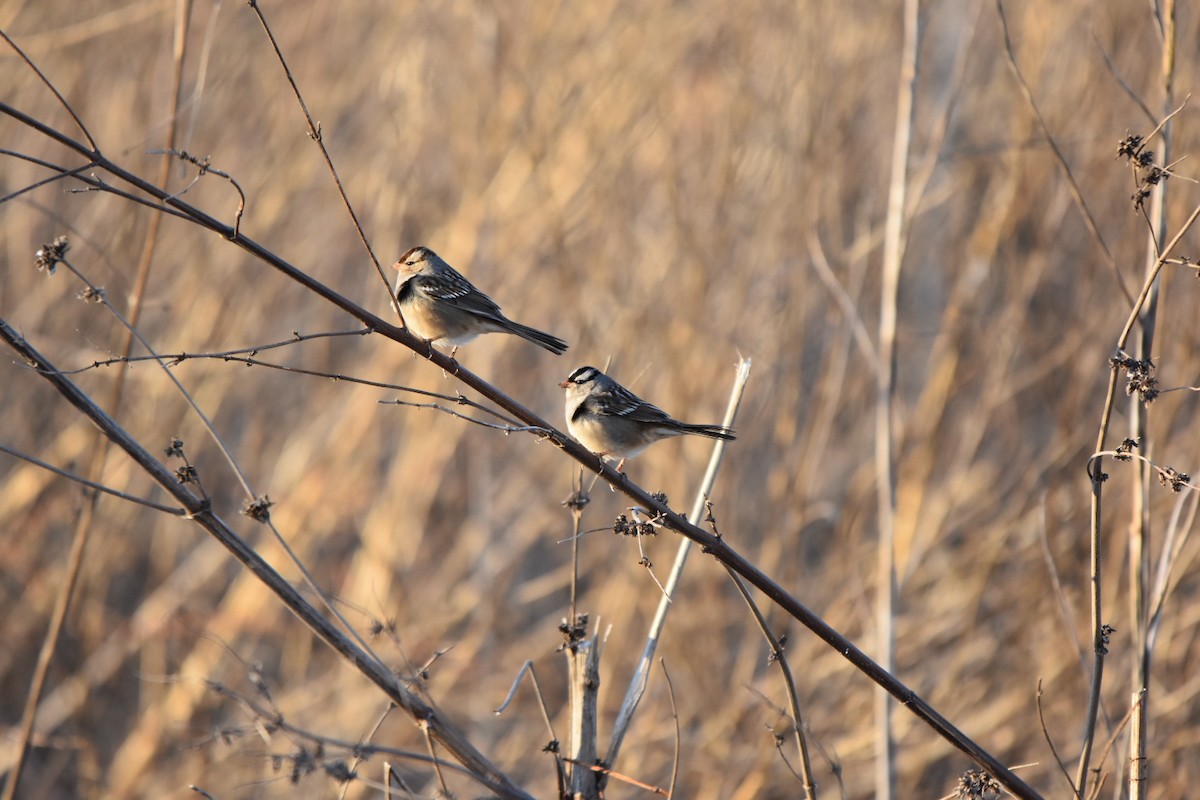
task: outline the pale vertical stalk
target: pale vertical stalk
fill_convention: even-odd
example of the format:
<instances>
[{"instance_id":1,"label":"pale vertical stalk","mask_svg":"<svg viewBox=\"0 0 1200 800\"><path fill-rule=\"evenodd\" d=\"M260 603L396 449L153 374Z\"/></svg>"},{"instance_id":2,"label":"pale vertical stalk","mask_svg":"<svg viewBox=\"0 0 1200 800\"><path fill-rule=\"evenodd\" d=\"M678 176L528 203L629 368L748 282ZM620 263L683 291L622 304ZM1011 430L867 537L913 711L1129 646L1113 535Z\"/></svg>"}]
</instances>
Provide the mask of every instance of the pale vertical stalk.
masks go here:
<instances>
[{"instance_id":1,"label":"pale vertical stalk","mask_svg":"<svg viewBox=\"0 0 1200 800\"><path fill-rule=\"evenodd\" d=\"M887 214L885 227L881 287L880 354L875 411L876 432L875 453L878 499L879 546L877 592L877 656L880 667L894 674L894 606L897 589L894 544L894 524L896 497L893 416L896 370L896 338L899 280L905 247L905 211L907 200L908 158L912 134L919 34L919 0L903 0L903 38ZM892 703L890 695L880 687L875 694L876 724L876 799L889 800L893 796L894 750L891 715Z\"/></svg>"},{"instance_id":2,"label":"pale vertical stalk","mask_svg":"<svg viewBox=\"0 0 1200 800\"><path fill-rule=\"evenodd\" d=\"M1147 796L1148 782L1148 772L1145 761L1147 727L1146 723L1147 689L1143 688L1132 693L1132 704L1130 718L1130 763L1128 791L1129 800L1142 800Z\"/></svg>"},{"instance_id":3,"label":"pale vertical stalk","mask_svg":"<svg viewBox=\"0 0 1200 800\"><path fill-rule=\"evenodd\" d=\"M642 656L617 715L605 763L610 768L614 767L625 735L646 688L656 649L692 544L691 538L681 537L674 562L649 631ZM705 506L726 448L726 440L716 440L707 468L688 518L692 524L699 525L705 514ZM735 379L722 423L725 427L732 427L750 372L751 360L743 358L739 360Z\"/></svg>"},{"instance_id":4,"label":"pale vertical stalk","mask_svg":"<svg viewBox=\"0 0 1200 800\"><path fill-rule=\"evenodd\" d=\"M1149 464L1143 461L1136 472L1130 526L1130 597L1134 647L1132 653L1132 683L1134 704L1130 722L1129 793L1130 800L1143 800L1148 793L1147 746L1147 730L1151 652L1148 630L1150 615L1147 599L1151 565L1148 493L1153 475ZM1159 164L1170 165L1172 148L1172 122L1170 114L1174 106L1175 30L1175 0L1164 0L1159 8L1162 42L1161 76L1164 94L1162 100L1166 120L1160 129ZM1163 180L1152 187L1148 216L1149 234L1146 249L1146 277L1153 275L1166 242L1166 205L1165 190L1167 181ZM1138 319L1135 358L1152 359L1156 328L1160 282L1155 280ZM1151 445L1148 436L1148 408L1141 403L1138 394L1130 396L1131 437L1142 443L1142 452L1152 458Z\"/></svg>"}]
</instances>

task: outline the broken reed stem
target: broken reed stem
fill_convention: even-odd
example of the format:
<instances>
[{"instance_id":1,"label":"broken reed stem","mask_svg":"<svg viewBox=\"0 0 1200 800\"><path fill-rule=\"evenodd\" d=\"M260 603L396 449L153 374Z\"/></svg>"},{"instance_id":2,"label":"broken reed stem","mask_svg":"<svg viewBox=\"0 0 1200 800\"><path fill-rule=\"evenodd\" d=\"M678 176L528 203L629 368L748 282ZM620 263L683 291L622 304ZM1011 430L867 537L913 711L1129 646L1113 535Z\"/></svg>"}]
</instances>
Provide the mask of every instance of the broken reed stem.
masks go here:
<instances>
[{"instance_id":1,"label":"broken reed stem","mask_svg":"<svg viewBox=\"0 0 1200 800\"><path fill-rule=\"evenodd\" d=\"M591 768L597 763L598 693L600 683L599 668L599 635L594 633L590 638L569 645L564 649L569 669L569 701L571 716L568 756L566 760L570 765L570 792L573 800L600 800L600 774Z\"/></svg>"}]
</instances>

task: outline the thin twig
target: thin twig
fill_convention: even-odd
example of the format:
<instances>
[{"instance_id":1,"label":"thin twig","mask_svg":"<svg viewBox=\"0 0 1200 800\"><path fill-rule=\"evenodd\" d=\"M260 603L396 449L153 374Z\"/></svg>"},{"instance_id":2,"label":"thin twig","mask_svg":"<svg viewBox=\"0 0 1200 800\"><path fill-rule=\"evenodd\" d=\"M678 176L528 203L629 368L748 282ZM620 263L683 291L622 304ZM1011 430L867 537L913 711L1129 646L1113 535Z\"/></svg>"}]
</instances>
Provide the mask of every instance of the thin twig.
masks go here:
<instances>
[{"instance_id":1,"label":"thin twig","mask_svg":"<svg viewBox=\"0 0 1200 800\"><path fill-rule=\"evenodd\" d=\"M1121 333L1117 340L1117 348L1121 350L1126 348L1130 333L1155 283L1159 273L1166 262L1167 257L1172 253L1180 241L1200 217L1200 205L1198 205L1165 248L1150 270L1144 282L1141 292L1133 303L1131 312Z\"/></svg>"},{"instance_id":2,"label":"thin twig","mask_svg":"<svg viewBox=\"0 0 1200 800\"><path fill-rule=\"evenodd\" d=\"M1101 546L1102 517L1101 508L1103 479L1102 458L1089 459L1088 471L1092 486L1092 505L1090 519L1090 549L1091 601L1094 657L1093 670L1079 764L1076 773L1076 783L1081 794L1085 794L1089 763L1093 746L1103 677L1104 657L1107 653L1107 639L1102 617ZM1118 352L1125 350L1130 334L1156 284L1159 273L1179 242L1200 217L1200 206L1197 206L1173 239L1166 245L1148 270L1139 296L1133 301L1129 317L1117 341ZM1114 362L1112 366L1095 448L1097 454L1103 453L1117 389L1118 365Z\"/></svg>"},{"instance_id":3,"label":"thin twig","mask_svg":"<svg viewBox=\"0 0 1200 800\"><path fill-rule=\"evenodd\" d=\"M239 235L240 223L244 213L246 204L246 197L244 191L238 182L230 174L212 166L210 157L199 158L182 150L166 149L168 150L149 150L149 154L162 154L172 156L191 164L197 167L197 174L191 183L184 189L170 195L171 198L177 198L185 193L206 174L213 174L223 178L233 186L239 195L239 203L234 216L233 234L235 238Z\"/></svg>"},{"instance_id":4,"label":"thin twig","mask_svg":"<svg viewBox=\"0 0 1200 800\"><path fill-rule=\"evenodd\" d=\"M317 733L293 724L273 707L265 708L251 697L219 682L205 679L204 685L216 695L227 698L243 709L253 721L266 721L291 736L305 740L326 749L334 749L348 753L355 753L364 758L368 758L380 755L426 764L438 763L443 768L468 777L471 773L465 767L442 759L431 758L428 753L359 741L348 740Z\"/></svg>"},{"instance_id":5,"label":"thin twig","mask_svg":"<svg viewBox=\"0 0 1200 800\"><path fill-rule=\"evenodd\" d=\"M1044 562L1046 565L1054 592L1059 604L1060 614L1071 640L1074 644L1082 674L1086 679L1087 671L1087 662L1085 649L1079 634L1069 607L1064 587L1061 582L1059 571L1053 559L1053 555L1050 548L1046 523L1045 498L1044 492L1038 503L1041 511L1038 535Z\"/></svg>"},{"instance_id":6,"label":"thin twig","mask_svg":"<svg viewBox=\"0 0 1200 800\"><path fill-rule=\"evenodd\" d=\"M1042 700L1043 694L1042 680L1038 678L1035 698L1038 717L1043 736L1058 766L1071 788L1073 795L1077 798L1081 797L1064 762L1059 754L1047 727L1043 712Z\"/></svg>"},{"instance_id":7,"label":"thin twig","mask_svg":"<svg viewBox=\"0 0 1200 800\"><path fill-rule=\"evenodd\" d=\"M1105 660L1108 650L1102 612L1102 566L1100 534L1102 529L1102 487L1105 476L1100 470L1100 461L1089 462L1089 474L1091 478L1091 510L1089 524L1089 564L1091 580L1090 600L1093 662L1081 751L1077 768L1075 784L1079 794L1084 793L1100 704ZM1110 382L1101 427L1102 431L1106 429L1111 412L1115 389L1116 367L1110 371Z\"/></svg>"},{"instance_id":8,"label":"thin twig","mask_svg":"<svg viewBox=\"0 0 1200 800\"><path fill-rule=\"evenodd\" d=\"M1089 30L1093 42L1100 53L1110 75L1126 95L1143 113L1149 122L1155 122L1155 116L1132 87L1122 77L1107 51L1096 36L1094 28Z\"/></svg>"},{"instance_id":9,"label":"thin twig","mask_svg":"<svg viewBox=\"0 0 1200 800\"><path fill-rule=\"evenodd\" d=\"M1057 163L1063 174L1073 201L1082 216L1087 227L1115 278L1118 286L1128 301L1133 302L1132 296L1125 283L1125 279L1102 236L1098 225L1085 201L1067 161L1050 131L1017 62L1009 31L1008 24L1002 0L996 0L996 6L1002 30L1007 62L1016 79L1019 88L1043 137L1051 149Z\"/></svg>"},{"instance_id":10,"label":"thin twig","mask_svg":"<svg viewBox=\"0 0 1200 800\"><path fill-rule=\"evenodd\" d=\"M60 166L26 154L0 148L0 155L18 159L54 170L56 174L15 190L0 198L0 205L10 201L22 195L59 180L67 178L77 178L81 173L93 168L96 164L90 161L84 165L68 170Z\"/></svg>"},{"instance_id":11,"label":"thin twig","mask_svg":"<svg viewBox=\"0 0 1200 800\"><path fill-rule=\"evenodd\" d=\"M781 748L779 751L788 767L801 783L807 800L815 800L817 795L812 773L807 744L803 731L803 723L794 679L781 642L771 629L741 578L729 569L729 574L768 644L770 652L768 661L778 665L790 706L789 718L801 761L801 767L799 772L792 768Z\"/></svg>"},{"instance_id":12,"label":"thin twig","mask_svg":"<svg viewBox=\"0 0 1200 800\"><path fill-rule=\"evenodd\" d=\"M163 357L159 355L150 343L136 328L133 322L110 302L104 289L93 283L72 263L65 258L59 261L87 287L85 297L100 302L150 355L172 382L188 404L198 416L202 424L229 464L247 496L252 499L256 496L247 476L209 418L199 407L190 393L172 373Z\"/></svg>"},{"instance_id":13,"label":"thin twig","mask_svg":"<svg viewBox=\"0 0 1200 800\"><path fill-rule=\"evenodd\" d=\"M164 359L174 366L188 360L201 359L234 360L235 356L248 355L253 356L263 351L290 346L308 341L329 338L367 335L373 332L370 328L360 328L355 330L339 331L326 331L313 334L301 334L295 330L289 339L264 344L247 346L224 351L197 353L160 353L156 355L137 356L127 355L94 361L89 366L61 371L65 375L75 375L91 369L119 364L129 364ZM405 389L394 384L379 383L356 379L332 373L314 372L309 374L340 380L354 380L363 384L387 388ZM280 368L285 368L279 365L240 360L239 363Z\"/></svg>"},{"instance_id":14,"label":"thin twig","mask_svg":"<svg viewBox=\"0 0 1200 800\"><path fill-rule=\"evenodd\" d=\"M72 174L74 178L89 187L84 189L69 189L65 191L69 194L83 194L93 192L102 192L116 196L141 206L166 215L191 222L195 221L192 217L168 206L153 202L127 191L119 189L112 185L105 182L94 173L87 176ZM69 170L65 167L58 167L64 174L75 173L75 170ZM97 162L94 166L100 166L101 162Z\"/></svg>"},{"instance_id":15,"label":"thin twig","mask_svg":"<svg viewBox=\"0 0 1200 800\"><path fill-rule=\"evenodd\" d=\"M58 101L71 117L84 136L93 152L100 154L94 139L87 128L71 106L54 85L28 56L4 30L0 27L0 35L42 82L54 95Z\"/></svg>"},{"instance_id":16,"label":"thin twig","mask_svg":"<svg viewBox=\"0 0 1200 800\"><path fill-rule=\"evenodd\" d=\"M548 743L542 748L543 752L549 752L554 759L558 783L560 790L565 787L566 776L561 755L561 743L555 731L543 692L538 681L532 660L526 660L516 677L505 700L493 712L498 716L504 712L513 699L524 675L529 674L543 719L550 737Z\"/></svg>"},{"instance_id":17,"label":"thin twig","mask_svg":"<svg viewBox=\"0 0 1200 800\"><path fill-rule=\"evenodd\" d=\"M1200 506L1200 493L1193 493L1177 501L1166 529L1156 573L1155 585L1151 593L1149 620L1147 627L1146 648L1152 652L1155 646L1162 619L1165 603L1175 585L1171 581L1172 573L1178 565L1179 558L1184 547L1194 534L1197 511ZM1187 506L1187 515L1185 520L1180 519L1182 509Z\"/></svg>"},{"instance_id":18,"label":"thin twig","mask_svg":"<svg viewBox=\"0 0 1200 800\"><path fill-rule=\"evenodd\" d=\"M818 233L814 231L808 239L810 261L822 283L826 286L840 307L845 318L850 324L855 342L870 367L877 372L879 368L879 355L872 341L861 316L849 295L839 281L830 266Z\"/></svg>"},{"instance_id":19,"label":"thin twig","mask_svg":"<svg viewBox=\"0 0 1200 800\"><path fill-rule=\"evenodd\" d=\"M1178 114L1182 112L1190 100L1191 94L1189 93L1180 104L1180 105L1168 113L1157 123L1155 128L1145 137L1147 142L1157 136Z\"/></svg>"},{"instance_id":20,"label":"thin twig","mask_svg":"<svg viewBox=\"0 0 1200 800\"><path fill-rule=\"evenodd\" d=\"M247 504L259 504L265 500L256 494L240 464L211 421L179 379L173 374L164 357L158 354L149 342L125 316L110 303L104 290L91 282L67 258L61 258L60 262L87 286L87 297L96 299L113 315L150 354L198 417L201 423L234 472L247 496ZM321 599L350 635L356 639L363 650L378 658L370 646L342 614L330 597L318 584L310 571L276 527L268 514L255 515L255 518L267 525L282 548L295 565L310 588Z\"/></svg>"},{"instance_id":21,"label":"thin twig","mask_svg":"<svg viewBox=\"0 0 1200 800\"><path fill-rule=\"evenodd\" d=\"M97 491L158 511L176 516L185 516L186 512L183 508L169 506L127 494L100 483L94 482L76 474L60 468L10 447L0 443L0 451L28 462L43 469Z\"/></svg>"},{"instance_id":22,"label":"thin twig","mask_svg":"<svg viewBox=\"0 0 1200 800\"><path fill-rule=\"evenodd\" d=\"M1098 469L1096 462L1105 457L1111 457L1120 462L1136 461L1147 466L1156 473L1161 483L1177 492L1186 488L1195 491L1200 491L1200 487L1192 483L1189 474L1179 472L1170 466L1160 466L1147 457L1121 449L1098 452L1089 457L1088 470Z\"/></svg>"},{"instance_id":23,"label":"thin twig","mask_svg":"<svg viewBox=\"0 0 1200 800\"><path fill-rule=\"evenodd\" d=\"M442 798L451 796L441 769L440 761L437 757L435 747L434 740L430 732L428 725L422 722L419 727L424 737L441 793Z\"/></svg>"},{"instance_id":24,"label":"thin twig","mask_svg":"<svg viewBox=\"0 0 1200 800\"><path fill-rule=\"evenodd\" d=\"M389 703L385 708L363 740L363 744L368 744L374 737L395 706L394 704ZM354 750L355 756L348 770L353 774L367 759L367 755L357 746ZM339 795L339 800L344 800L350 785L349 781L343 783L342 789Z\"/></svg>"},{"instance_id":25,"label":"thin twig","mask_svg":"<svg viewBox=\"0 0 1200 800\"><path fill-rule=\"evenodd\" d=\"M293 344L306 338L317 338L323 335L360 335L373 332L368 329L343 333L318 334L269 345L215 353L157 353L147 356L116 357L93 361L90 365L62 371L62 375L73 375L108 366L146 361L163 362L172 367L191 360L216 360L328 379L336 381L406 392L474 408L503 421L500 425L471 417L436 403L421 403L397 399L377 401L382 405L394 405L437 410L471 423L507 433L545 433L545 429L520 424L510 417L459 394L451 395L391 383L370 380L348 375L285 365L234 354L244 352L254 352L283 344Z\"/></svg>"},{"instance_id":26,"label":"thin twig","mask_svg":"<svg viewBox=\"0 0 1200 800\"><path fill-rule=\"evenodd\" d=\"M584 768L605 778L613 778L619 781L639 788L659 796L669 796L667 791L660 787L649 784L614 770L601 764L587 764L577 759L565 758L566 762L575 766Z\"/></svg>"},{"instance_id":27,"label":"thin twig","mask_svg":"<svg viewBox=\"0 0 1200 800\"><path fill-rule=\"evenodd\" d=\"M414 798L416 795L403 779L390 762L385 761L383 765L384 773L385 795L388 800L393 800L392 789L398 788L405 792L409 798Z\"/></svg>"},{"instance_id":28,"label":"thin twig","mask_svg":"<svg viewBox=\"0 0 1200 800\"><path fill-rule=\"evenodd\" d=\"M325 145L320 124L315 122L300 91L288 64L259 5L257 0L247 0L247 5L254 11L262 26L291 87L307 123L310 138L316 143L320 150L355 229L383 284L387 288L392 307L399 319L403 320L395 295L379 261L374 252L349 199L328 150Z\"/></svg>"},{"instance_id":29,"label":"thin twig","mask_svg":"<svg viewBox=\"0 0 1200 800\"><path fill-rule=\"evenodd\" d=\"M679 717L672 682L664 660L660 657L659 662L667 687L674 728L674 747L671 777L667 792L668 798L672 798L676 789L679 769L681 750L681 734Z\"/></svg>"},{"instance_id":30,"label":"thin twig","mask_svg":"<svg viewBox=\"0 0 1200 800\"><path fill-rule=\"evenodd\" d=\"M423 403L396 399L390 401L382 400L377 402L382 405L392 405L437 410L451 416L482 427L507 433L528 433L549 435L550 430L533 426L523 426L513 422L497 424L469 416L437 403Z\"/></svg>"},{"instance_id":31,"label":"thin twig","mask_svg":"<svg viewBox=\"0 0 1200 800\"><path fill-rule=\"evenodd\" d=\"M504 700L493 712L497 716L501 715L508 707L514 698L523 678L526 674L530 675L543 717L551 738L551 742L557 742L558 738L554 730L541 688L536 677L536 673L532 660L526 660L519 671L512 684L509 691Z\"/></svg>"},{"instance_id":32,"label":"thin twig","mask_svg":"<svg viewBox=\"0 0 1200 800\"><path fill-rule=\"evenodd\" d=\"M663 584L654 573L652 560L646 554L643 535L634 535L639 552L639 566L643 567L657 587L663 599L670 601L670 596ZM641 509L633 508L629 510L634 516L634 520L656 527L653 521L646 521Z\"/></svg>"}]
</instances>

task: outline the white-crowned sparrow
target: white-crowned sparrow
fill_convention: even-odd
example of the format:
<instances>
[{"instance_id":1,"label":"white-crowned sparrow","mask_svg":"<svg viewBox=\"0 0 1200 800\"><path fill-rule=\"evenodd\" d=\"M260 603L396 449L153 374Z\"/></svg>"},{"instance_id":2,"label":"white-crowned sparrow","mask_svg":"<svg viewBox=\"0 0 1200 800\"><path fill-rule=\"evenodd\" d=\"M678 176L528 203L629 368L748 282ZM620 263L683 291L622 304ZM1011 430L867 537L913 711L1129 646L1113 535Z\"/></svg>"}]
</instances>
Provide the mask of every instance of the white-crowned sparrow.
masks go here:
<instances>
[{"instance_id":1,"label":"white-crowned sparrow","mask_svg":"<svg viewBox=\"0 0 1200 800\"><path fill-rule=\"evenodd\" d=\"M567 348L567 343L556 337L510 320L502 314L500 307L430 249L421 246L409 249L392 268L398 270L403 281L396 288L396 298L406 325L414 334L428 341L449 344L454 350L480 334L494 332L511 333L539 345L556 354L562 354Z\"/></svg>"},{"instance_id":2,"label":"white-crowned sparrow","mask_svg":"<svg viewBox=\"0 0 1200 800\"><path fill-rule=\"evenodd\" d=\"M588 449L600 455L619 458L618 471L626 459L637 455L651 444L662 439L683 434L695 434L715 439L734 440L734 430L718 425L686 423L673 418L655 406L643 400L594 367L582 366L573 371L560 385L565 390L567 427L572 436Z\"/></svg>"}]
</instances>

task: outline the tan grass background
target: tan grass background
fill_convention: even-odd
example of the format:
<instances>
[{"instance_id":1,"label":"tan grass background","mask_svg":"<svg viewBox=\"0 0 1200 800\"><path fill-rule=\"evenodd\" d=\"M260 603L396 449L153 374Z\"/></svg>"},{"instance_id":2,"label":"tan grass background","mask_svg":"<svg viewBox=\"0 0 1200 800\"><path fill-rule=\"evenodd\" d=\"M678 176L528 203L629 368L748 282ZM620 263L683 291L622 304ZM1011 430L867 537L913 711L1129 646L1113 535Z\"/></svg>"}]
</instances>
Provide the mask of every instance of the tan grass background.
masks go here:
<instances>
[{"instance_id":1,"label":"tan grass background","mask_svg":"<svg viewBox=\"0 0 1200 800\"><path fill-rule=\"evenodd\" d=\"M718 419L739 352L755 360L749 395L714 498L723 534L805 603L870 651L874 586L873 371L813 261L822 250L869 331L874 329L900 32L898 4L791 2L438 2L263 3L381 261L421 242L441 252L518 319L571 341L562 359L509 337L486 337L460 352L462 361L556 423L562 417L559 381L576 365L612 361L614 375L670 412L699 422ZM1048 728L1066 759L1078 755L1087 677L1042 556L1044 530L1075 628L1086 638L1088 483L1083 468L1096 434L1111 349L1128 310L1008 72L993 4L940 0L926 4L912 167L930 178L914 219L903 273L900 342L898 675L990 751L1051 797L1069 794L1039 730L1033 694L1042 679ZM190 361L174 369L227 439L285 535L324 585L372 618L394 619L399 642L375 644L400 670L453 646L433 667L429 691L475 743L539 797L553 793L545 733L529 694L499 719L492 714L525 659L535 661L564 736L563 665L556 626L567 610L570 463L552 447L470 426L433 411L378 405L396 393L215 362ZM190 797L189 783L222 797L336 797L338 786L319 773L290 785L265 756L296 749L288 737L260 738L236 704L205 687L210 679L250 692L245 663L257 663L288 721L342 740L362 738L382 711L380 694L318 644L218 547L185 522L104 499L41 715L54 724L23 780L24 797ZM249 195L242 231L372 310L388 306L255 17L242 3L200 0L188 39L181 146L235 176ZM1006 2L1019 62L1128 283L1139 284L1145 237L1116 141L1153 128L1104 67L1103 52L1153 109L1160 52L1146 3ZM801 792L771 744L785 698L760 638L720 568L694 561L660 650L673 676L682 729L681 798L786 798ZM173 2L0 2L0 24L37 60L113 158L153 176L169 110ZM109 356L122 331L98 306L77 302L71 276L34 271L33 251L62 232L73 237L72 259L119 304L127 297L150 213L109 196L64 193L61 183L0 206L0 312L63 368ZM166 219L141 329L162 352L221 350L354 325L219 238ZM14 731L82 499L79 487L5 456L0 459L0 724ZM824 797L840 796L828 757L837 760L849 799L872 794L871 685L835 653L773 611L797 676ZM1153 797L1184 798L1200 777L1197 580L1186 548L1154 664L1151 736ZM583 541L581 606L609 632L602 665L602 737L609 727L659 594L631 541L596 533ZM237 484L185 404L155 367L135 365L119 420L153 448L179 434L220 511L255 538ZM0 440L79 471L94 431L19 363L0 362ZM292 365L449 392L458 386L395 345L370 337L310 342L271 356ZM1106 504L1106 620L1116 627L1104 698L1116 721L1128 703L1127 469L1115 465ZM942 797L970 764L913 718L898 711L898 797ZM1156 357L1164 386L1194 383L1200 287L1189 271L1167 275ZM650 783L667 784L674 743L666 688L657 674L617 768ZM629 464L631 478L686 507L708 452L704 442L674 440ZM1196 396L1177 391L1151 408L1154 458L1196 474ZM0 96L66 129L70 121L10 51L0 52ZM1186 2L1180 15L1179 94L1194 88L1198 15ZM237 200L223 182L205 179L187 198L229 221ZM2 120L0 147L63 158L9 119ZM154 494L136 468L113 455L104 480L127 492ZM391 714L374 740L421 750L412 721ZM46 175L10 158L0 162L0 195ZM584 523L603 528L621 509L621 497L597 490ZM1178 153L1196 153L1198 121L1190 108L1177 118ZM1170 218L1178 224L1196 203L1196 187L1176 181ZM102 396L117 368L80 374L80 384ZM1165 490L1151 497L1158 532L1177 500ZM673 552L674 537L660 537L649 549L660 574ZM413 782L432 797L427 771L406 764ZM948 132L939 151L931 151L949 102ZM282 565L279 547L258 537L263 554ZM1121 748L1102 765L1120 781ZM614 783L610 798L647 796ZM347 797L379 796L356 784Z\"/></svg>"}]
</instances>

